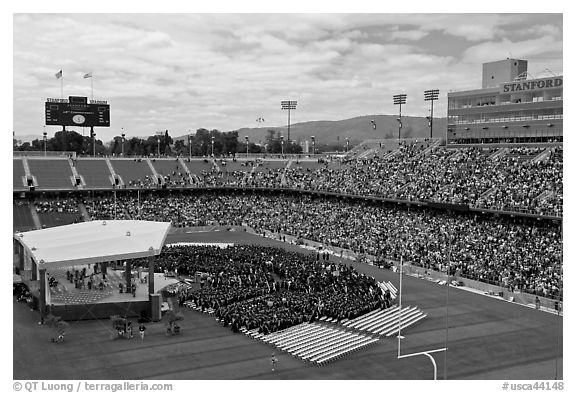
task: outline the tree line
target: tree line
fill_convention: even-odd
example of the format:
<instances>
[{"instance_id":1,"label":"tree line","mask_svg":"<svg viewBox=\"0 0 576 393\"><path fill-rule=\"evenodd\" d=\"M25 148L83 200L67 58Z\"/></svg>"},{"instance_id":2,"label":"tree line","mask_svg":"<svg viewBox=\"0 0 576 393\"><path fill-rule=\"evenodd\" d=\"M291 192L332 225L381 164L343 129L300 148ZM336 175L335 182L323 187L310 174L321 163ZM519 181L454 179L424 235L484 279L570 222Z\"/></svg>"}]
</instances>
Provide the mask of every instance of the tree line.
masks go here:
<instances>
[{"instance_id":1,"label":"tree line","mask_svg":"<svg viewBox=\"0 0 576 393\"><path fill-rule=\"evenodd\" d=\"M42 139L38 139L18 145L16 139L13 139L13 151L61 151L74 152L80 156L179 156L199 156L245 154L248 146L248 153L263 153L278 154L282 152L286 153L302 153L301 147L294 143L289 143L282 139L281 135L269 131L264 143L254 143L253 141L239 140L238 131L224 132L199 128L195 134L181 139L174 140L169 134L168 129L162 134L153 135L143 138L139 137L123 138L119 135L106 143L99 139L95 138L94 145L90 136L84 136L72 130L68 131L57 131L52 138Z\"/></svg>"}]
</instances>

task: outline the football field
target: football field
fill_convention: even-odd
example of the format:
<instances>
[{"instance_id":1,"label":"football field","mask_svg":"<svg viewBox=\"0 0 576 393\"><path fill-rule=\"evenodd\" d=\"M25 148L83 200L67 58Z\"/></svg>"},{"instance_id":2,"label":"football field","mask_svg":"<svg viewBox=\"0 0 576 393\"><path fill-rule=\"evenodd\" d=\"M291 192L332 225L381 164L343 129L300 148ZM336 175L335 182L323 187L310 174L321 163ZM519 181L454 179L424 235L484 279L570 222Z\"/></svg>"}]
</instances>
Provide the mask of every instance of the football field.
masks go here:
<instances>
[{"instance_id":1,"label":"football field","mask_svg":"<svg viewBox=\"0 0 576 393\"><path fill-rule=\"evenodd\" d=\"M13 379L151 379L155 380L238 379L350 379L403 380L432 378L432 364L424 355L397 360L397 339L385 337L374 345L323 366L307 363L264 343L222 327L212 316L183 308L182 335L166 337L163 322L149 323L145 339L113 340L110 336L110 322L106 320L70 322L70 329L63 343L50 343L49 327L38 325L38 313L30 311L27 305L13 301ZM438 378L459 379L530 379L551 380L557 375L562 380L562 317L451 287L448 298L448 334L446 334L446 286L404 275L402 306L418 306L428 317L403 331L402 354L444 348L447 339L448 351L434 354L438 367ZM241 232L209 232L187 233L181 231L168 236L167 242L222 242L270 245L278 245L294 251L308 252L296 246ZM359 272L374 276L378 281L390 281L399 288L399 276L391 271L332 257L329 259L353 264ZM270 370L270 357L273 352L278 360L275 373ZM560 347L557 352L558 334Z\"/></svg>"}]
</instances>

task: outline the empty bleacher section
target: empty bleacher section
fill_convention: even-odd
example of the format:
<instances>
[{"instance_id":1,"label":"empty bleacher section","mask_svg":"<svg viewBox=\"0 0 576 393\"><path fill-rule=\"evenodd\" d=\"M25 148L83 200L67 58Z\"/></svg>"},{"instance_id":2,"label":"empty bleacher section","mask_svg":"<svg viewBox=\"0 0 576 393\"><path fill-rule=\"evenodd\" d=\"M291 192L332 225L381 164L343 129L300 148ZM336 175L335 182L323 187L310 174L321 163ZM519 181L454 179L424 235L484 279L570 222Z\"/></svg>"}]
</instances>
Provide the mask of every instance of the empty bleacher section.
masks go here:
<instances>
[{"instance_id":1,"label":"empty bleacher section","mask_svg":"<svg viewBox=\"0 0 576 393\"><path fill-rule=\"evenodd\" d=\"M202 159L188 159L184 160L184 163L191 174L196 176L202 183L210 182L214 178L212 174L215 166L211 158L206 158Z\"/></svg>"},{"instance_id":2,"label":"empty bleacher section","mask_svg":"<svg viewBox=\"0 0 576 393\"><path fill-rule=\"evenodd\" d=\"M47 158L37 159L28 158L28 164L32 175L36 177L38 190L61 190L74 189L74 184L72 180L73 174L68 159L51 159Z\"/></svg>"},{"instance_id":3,"label":"empty bleacher section","mask_svg":"<svg viewBox=\"0 0 576 393\"><path fill-rule=\"evenodd\" d=\"M13 190L24 190L28 189L25 182L25 177L26 175L22 159L13 159Z\"/></svg>"},{"instance_id":4,"label":"empty bleacher section","mask_svg":"<svg viewBox=\"0 0 576 393\"><path fill-rule=\"evenodd\" d=\"M31 211L31 207L27 201L14 201L13 206L13 231L20 231L20 232L37 229L33 219Z\"/></svg>"},{"instance_id":5,"label":"empty bleacher section","mask_svg":"<svg viewBox=\"0 0 576 393\"><path fill-rule=\"evenodd\" d=\"M182 168L182 163L177 159L156 159L152 164L158 175L163 177L165 183L167 187L185 187L190 186L192 180L188 177L186 169Z\"/></svg>"},{"instance_id":6,"label":"empty bleacher section","mask_svg":"<svg viewBox=\"0 0 576 393\"><path fill-rule=\"evenodd\" d=\"M145 188L154 188L159 186L158 180L154 178L153 174L146 159L109 159L110 162L114 169L115 173L121 177L126 188L134 188L138 187Z\"/></svg>"},{"instance_id":7,"label":"empty bleacher section","mask_svg":"<svg viewBox=\"0 0 576 393\"><path fill-rule=\"evenodd\" d=\"M75 160L75 164L78 174L84 178L87 188L92 189L111 188L112 182L110 178L111 174L105 160L101 159L80 158Z\"/></svg>"}]
</instances>

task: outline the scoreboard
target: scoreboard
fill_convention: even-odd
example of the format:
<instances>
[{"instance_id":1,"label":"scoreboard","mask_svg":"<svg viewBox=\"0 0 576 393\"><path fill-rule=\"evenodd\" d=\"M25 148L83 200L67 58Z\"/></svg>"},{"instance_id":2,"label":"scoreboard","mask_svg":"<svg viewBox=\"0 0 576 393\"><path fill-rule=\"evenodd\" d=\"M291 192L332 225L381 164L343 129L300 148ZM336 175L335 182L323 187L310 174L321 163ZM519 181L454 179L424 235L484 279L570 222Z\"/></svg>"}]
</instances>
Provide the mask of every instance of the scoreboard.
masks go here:
<instances>
[{"instance_id":1,"label":"scoreboard","mask_svg":"<svg viewBox=\"0 0 576 393\"><path fill-rule=\"evenodd\" d=\"M92 100L88 101L86 97L76 97L72 96L67 99L47 99L45 106L45 119L46 125L76 126L83 127L89 127L93 126L102 127L110 127L110 107L106 101L98 101Z\"/></svg>"}]
</instances>

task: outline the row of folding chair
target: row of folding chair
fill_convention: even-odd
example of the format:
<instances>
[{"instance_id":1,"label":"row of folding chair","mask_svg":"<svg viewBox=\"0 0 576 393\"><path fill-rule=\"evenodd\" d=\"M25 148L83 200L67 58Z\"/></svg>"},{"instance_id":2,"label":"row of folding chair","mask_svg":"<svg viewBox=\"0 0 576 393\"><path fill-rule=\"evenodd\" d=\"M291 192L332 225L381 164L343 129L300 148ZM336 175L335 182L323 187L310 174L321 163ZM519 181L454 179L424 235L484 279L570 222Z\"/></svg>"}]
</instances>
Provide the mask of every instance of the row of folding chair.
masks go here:
<instances>
[{"instance_id":1,"label":"row of folding chair","mask_svg":"<svg viewBox=\"0 0 576 393\"><path fill-rule=\"evenodd\" d=\"M397 296L397 290L391 282L384 282L380 283L384 286L384 289L388 289L390 292L392 299L395 299Z\"/></svg>"},{"instance_id":2,"label":"row of folding chair","mask_svg":"<svg viewBox=\"0 0 576 393\"><path fill-rule=\"evenodd\" d=\"M372 316L382 310L378 309L377 309L368 313L353 319L347 321L342 323L343 326L347 326L348 327L353 324L359 322L360 322Z\"/></svg>"},{"instance_id":3,"label":"row of folding chair","mask_svg":"<svg viewBox=\"0 0 576 393\"><path fill-rule=\"evenodd\" d=\"M315 341L309 342L304 345L294 348L291 352L296 356L300 357L304 357L310 355L319 351L323 351L330 347L333 343L339 342L346 338L346 332L339 331L335 333L333 331L328 335L323 337L322 340Z\"/></svg>"},{"instance_id":4,"label":"row of folding chair","mask_svg":"<svg viewBox=\"0 0 576 393\"><path fill-rule=\"evenodd\" d=\"M305 347L299 348L293 351L293 354L300 357L304 359L308 359L317 355L330 351L336 345L340 345L343 343L355 340L361 337L365 337L358 334L344 331L340 331L336 333L332 332L331 336L325 340L321 342L312 343L312 344Z\"/></svg>"},{"instance_id":5,"label":"row of folding chair","mask_svg":"<svg viewBox=\"0 0 576 393\"><path fill-rule=\"evenodd\" d=\"M372 327L380 324L382 320L387 320L390 316L395 314L399 310L397 306L393 306L378 314L373 318L368 321L363 322L358 324L352 327L361 330L367 330Z\"/></svg>"},{"instance_id":6,"label":"row of folding chair","mask_svg":"<svg viewBox=\"0 0 576 393\"><path fill-rule=\"evenodd\" d=\"M192 301L186 301L182 304L187 307L195 310L198 311L202 312L202 307L200 306L196 306L194 302ZM204 313L211 314L212 314L216 311L212 308L210 307L204 309Z\"/></svg>"},{"instance_id":7,"label":"row of folding chair","mask_svg":"<svg viewBox=\"0 0 576 393\"><path fill-rule=\"evenodd\" d=\"M403 309L401 314L398 312L388 318L380 324L374 327L369 331L373 334L382 334L382 332L386 331L391 328L397 330L399 321L403 329L402 322L411 316L422 313L417 308L409 309Z\"/></svg>"},{"instance_id":8,"label":"row of folding chair","mask_svg":"<svg viewBox=\"0 0 576 393\"><path fill-rule=\"evenodd\" d=\"M330 337L335 335L335 333L340 332L336 329L322 328L308 335L301 338L286 344L280 345L279 347L284 350L289 351L294 350L300 348L304 348L308 346L318 342L322 342Z\"/></svg>"},{"instance_id":9,"label":"row of folding chair","mask_svg":"<svg viewBox=\"0 0 576 393\"><path fill-rule=\"evenodd\" d=\"M400 315L400 311L397 307L395 310L386 316L375 323L371 324L370 326L366 326L363 330L364 330L373 334L378 334L388 326L392 325L397 324L399 315ZM402 310L402 314L414 312L416 309L406 308Z\"/></svg>"},{"instance_id":10,"label":"row of folding chair","mask_svg":"<svg viewBox=\"0 0 576 393\"><path fill-rule=\"evenodd\" d=\"M302 329L305 329L310 325L306 323L302 323L280 331L269 334L262 338L262 341L269 343L271 343L286 337Z\"/></svg>"},{"instance_id":11,"label":"row of folding chair","mask_svg":"<svg viewBox=\"0 0 576 393\"><path fill-rule=\"evenodd\" d=\"M378 330L375 334L384 335L388 335L388 333L393 333L398 331L398 324L400 323L401 330L407 327L406 323L412 320L412 319L422 315L422 312L416 309L411 312L407 313L403 313L399 322L398 319L392 321L386 326Z\"/></svg>"},{"instance_id":12,"label":"row of folding chair","mask_svg":"<svg viewBox=\"0 0 576 393\"><path fill-rule=\"evenodd\" d=\"M313 324L309 324L309 326L296 332L295 333L285 337L271 341L275 345L279 347L289 345L296 342L301 339L309 336L313 334L321 329L320 325Z\"/></svg>"},{"instance_id":13,"label":"row of folding chair","mask_svg":"<svg viewBox=\"0 0 576 393\"><path fill-rule=\"evenodd\" d=\"M50 291L52 295L67 293L69 292L65 285L58 285L55 287L50 287Z\"/></svg>"},{"instance_id":14,"label":"row of folding chair","mask_svg":"<svg viewBox=\"0 0 576 393\"><path fill-rule=\"evenodd\" d=\"M347 342L337 346L325 353L315 356L309 360L320 365L336 359L352 352L360 349L370 344L377 342L379 338L374 338L366 336L357 339L351 342Z\"/></svg>"},{"instance_id":15,"label":"row of folding chair","mask_svg":"<svg viewBox=\"0 0 576 393\"><path fill-rule=\"evenodd\" d=\"M318 321L322 322L333 323L343 323L348 321L348 319L343 319L339 321L338 320L337 318L333 318L325 316L318 318Z\"/></svg>"},{"instance_id":16,"label":"row of folding chair","mask_svg":"<svg viewBox=\"0 0 576 393\"><path fill-rule=\"evenodd\" d=\"M362 322L355 325L354 328L361 330L365 330L379 324L383 319L387 319L390 315L395 313L398 309L398 307L394 306L393 306L379 313L373 318L367 321Z\"/></svg>"},{"instance_id":17,"label":"row of folding chair","mask_svg":"<svg viewBox=\"0 0 576 393\"><path fill-rule=\"evenodd\" d=\"M367 317L363 318L348 325L346 326L349 327L354 328L358 328L376 320L385 312L383 310L377 309L377 312L374 313Z\"/></svg>"},{"instance_id":18,"label":"row of folding chair","mask_svg":"<svg viewBox=\"0 0 576 393\"><path fill-rule=\"evenodd\" d=\"M420 313L410 316L405 319L403 318L401 322L401 329L404 329L413 324L425 318L428 315ZM394 328L393 327L379 334L382 335L386 334L386 337L389 337L393 335L397 332L397 328L398 327Z\"/></svg>"},{"instance_id":19,"label":"row of folding chair","mask_svg":"<svg viewBox=\"0 0 576 393\"><path fill-rule=\"evenodd\" d=\"M299 333L299 332L307 330L310 327L306 325L307 326L301 325L297 325L287 329L271 333L271 334L265 335L260 339L267 343L271 344L275 344L275 343L288 338Z\"/></svg>"}]
</instances>

